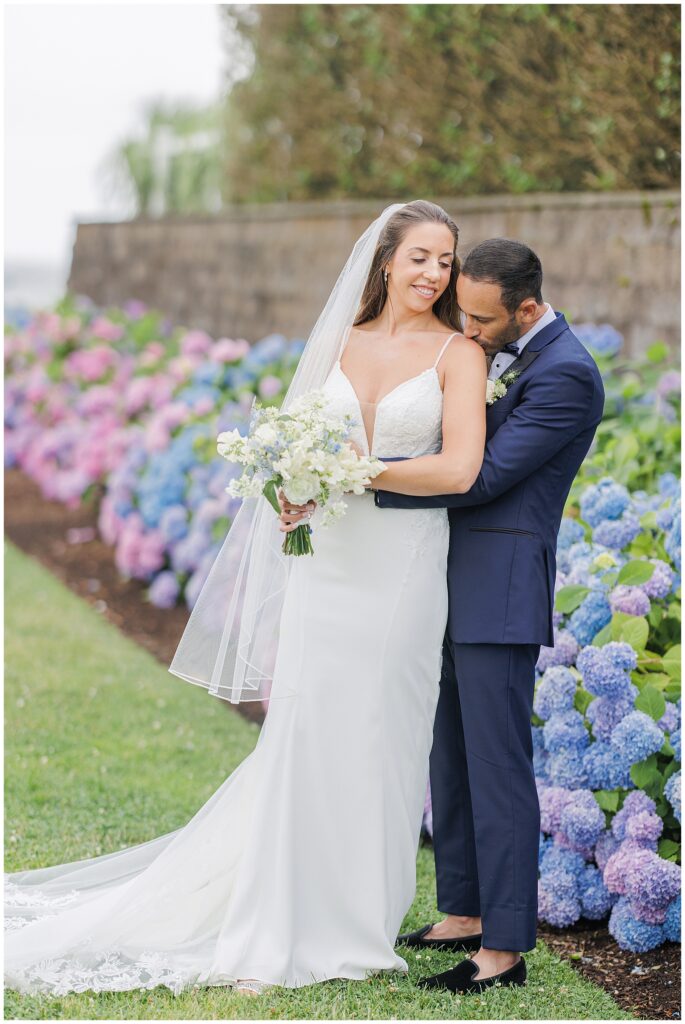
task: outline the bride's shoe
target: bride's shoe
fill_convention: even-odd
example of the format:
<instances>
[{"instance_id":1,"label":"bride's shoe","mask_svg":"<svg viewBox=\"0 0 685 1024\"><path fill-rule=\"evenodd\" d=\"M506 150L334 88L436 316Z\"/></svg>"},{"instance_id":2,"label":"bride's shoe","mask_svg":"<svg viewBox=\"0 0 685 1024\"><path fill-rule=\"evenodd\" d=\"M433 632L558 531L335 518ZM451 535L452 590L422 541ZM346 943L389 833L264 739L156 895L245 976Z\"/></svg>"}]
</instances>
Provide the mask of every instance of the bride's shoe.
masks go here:
<instances>
[{"instance_id":1,"label":"bride's shoe","mask_svg":"<svg viewBox=\"0 0 685 1024\"><path fill-rule=\"evenodd\" d=\"M241 979L236 982L235 991L244 994L252 996L260 996L268 988L272 987L268 983L260 981L256 979Z\"/></svg>"}]
</instances>

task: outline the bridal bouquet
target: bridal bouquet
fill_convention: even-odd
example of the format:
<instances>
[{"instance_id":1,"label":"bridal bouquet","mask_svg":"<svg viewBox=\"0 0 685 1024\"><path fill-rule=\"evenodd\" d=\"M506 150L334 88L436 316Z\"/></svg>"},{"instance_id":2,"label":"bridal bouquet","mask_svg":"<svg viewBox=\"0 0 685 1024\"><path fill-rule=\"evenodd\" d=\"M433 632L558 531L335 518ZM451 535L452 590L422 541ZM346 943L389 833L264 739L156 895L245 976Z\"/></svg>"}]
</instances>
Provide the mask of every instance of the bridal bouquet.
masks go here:
<instances>
[{"instance_id":1,"label":"bridal bouquet","mask_svg":"<svg viewBox=\"0 0 685 1024\"><path fill-rule=\"evenodd\" d=\"M245 438L237 430L222 432L217 439L217 450L223 457L244 467L243 474L225 489L233 497L255 497L263 495L280 515L277 491L282 488L291 502L301 505L313 500L324 509L322 527L342 516L347 508L343 500L332 500L333 495L350 491L362 495L367 484L386 467L376 456L358 455L347 439L354 421L351 416L336 418L326 411L326 402L322 392L312 390L293 402L285 413L272 406L263 407L256 403L250 430ZM311 527L302 524L286 535L283 545L284 554L312 554Z\"/></svg>"}]
</instances>

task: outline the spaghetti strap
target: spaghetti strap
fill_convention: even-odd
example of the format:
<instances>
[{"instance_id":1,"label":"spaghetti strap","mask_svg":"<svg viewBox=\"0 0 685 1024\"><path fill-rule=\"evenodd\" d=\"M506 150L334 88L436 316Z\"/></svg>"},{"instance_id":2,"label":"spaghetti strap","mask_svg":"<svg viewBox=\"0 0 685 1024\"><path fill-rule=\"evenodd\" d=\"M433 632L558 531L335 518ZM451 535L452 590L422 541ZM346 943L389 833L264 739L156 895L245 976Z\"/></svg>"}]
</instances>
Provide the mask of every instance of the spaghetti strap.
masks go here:
<instances>
[{"instance_id":1,"label":"spaghetti strap","mask_svg":"<svg viewBox=\"0 0 685 1024\"><path fill-rule=\"evenodd\" d=\"M351 326L346 327L343 333L342 341L340 349L338 355L338 361L340 361L343 352L347 343L353 325L349 325Z\"/></svg>"},{"instance_id":2,"label":"spaghetti strap","mask_svg":"<svg viewBox=\"0 0 685 1024\"><path fill-rule=\"evenodd\" d=\"M445 351L449 343L455 335L460 332L456 331L448 337L437 357L434 364L433 363L433 368L436 368L440 359Z\"/></svg>"}]
</instances>

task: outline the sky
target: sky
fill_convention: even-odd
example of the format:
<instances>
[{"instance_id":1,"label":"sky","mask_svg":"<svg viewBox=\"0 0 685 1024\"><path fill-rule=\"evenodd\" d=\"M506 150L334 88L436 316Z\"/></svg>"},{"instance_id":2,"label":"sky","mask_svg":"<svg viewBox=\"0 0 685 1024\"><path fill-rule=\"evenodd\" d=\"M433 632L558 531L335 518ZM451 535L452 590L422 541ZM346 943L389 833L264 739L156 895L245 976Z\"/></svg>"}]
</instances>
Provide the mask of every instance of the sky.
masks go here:
<instances>
[{"instance_id":1,"label":"sky","mask_svg":"<svg viewBox=\"0 0 685 1024\"><path fill-rule=\"evenodd\" d=\"M68 269L77 220L120 220L131 213L121 199L114 202L102 177L102 164L121 140L142 133L144 104L155 99L212 102L223 92L225 58L219 4L36 4L26 3L5 5L5 263L57 264Z\"/></svg>"}]
</instances>

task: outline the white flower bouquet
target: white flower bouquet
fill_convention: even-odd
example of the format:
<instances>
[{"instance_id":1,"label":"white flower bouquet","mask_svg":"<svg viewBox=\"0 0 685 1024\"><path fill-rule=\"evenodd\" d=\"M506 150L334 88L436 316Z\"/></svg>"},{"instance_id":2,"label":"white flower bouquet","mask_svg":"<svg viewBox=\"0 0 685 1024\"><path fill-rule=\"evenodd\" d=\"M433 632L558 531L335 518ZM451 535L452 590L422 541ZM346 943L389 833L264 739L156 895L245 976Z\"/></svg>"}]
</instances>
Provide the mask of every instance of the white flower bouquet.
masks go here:
<instances>
[{"instance_id":1,"label":"white flower bouquet","mask_svg":"<svg viewBox=\"0 0 685 1024\"><path fill-rule=\"evenodd\" d=\"M310 391L293 402L285 413L272 406L263 407L256 403L249 434L244 437L237 430L222 432L217 439L217 450L223 457L244 467L243 474L225 489L232 497L265 497L277 513L281 511L277 496L280 487L293 504L305 504L312 499L325 510L320 524L324 526L345 514L346 502L332 497L351 491L361 495L370 481L387 467L374 456L358 455L348 440L354 421L352 417L336 418L326 411L326 401L321 391ZM284 554L313 554L310 525L300 524L295 530L287 533L283 545Z\"/></svg>"}]
</instances>

